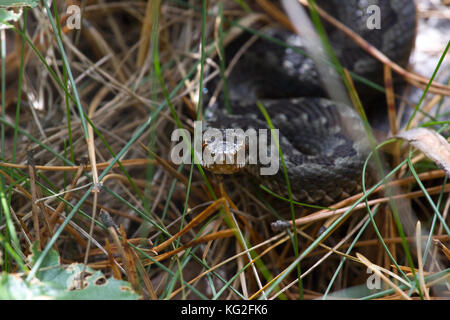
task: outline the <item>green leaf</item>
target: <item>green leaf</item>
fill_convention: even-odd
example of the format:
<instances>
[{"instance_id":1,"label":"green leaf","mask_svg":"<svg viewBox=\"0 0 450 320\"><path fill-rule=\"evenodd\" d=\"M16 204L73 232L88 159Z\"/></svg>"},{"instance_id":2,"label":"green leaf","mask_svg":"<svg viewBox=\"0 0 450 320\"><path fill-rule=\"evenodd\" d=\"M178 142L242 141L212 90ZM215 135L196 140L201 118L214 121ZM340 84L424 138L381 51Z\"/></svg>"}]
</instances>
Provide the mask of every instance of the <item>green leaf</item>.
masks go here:
<instances>
[{"instance_id":1,"label":"green leaf","mask_svg":"<svg viewBox=\"0 0 450 320\"><path fill-rule=\"evenodd\" d=\"M67 273L60 266L60 259L58 254L55 250L51 250L45 257L43 262L41 265L40 271L36 274L36 278L42 281L52 281L57 283L61 283L66 279L60 279L61 275L62 276ZM37 261L41 254L41 251L38 250L37 242L34 242L32 249L32 254L30 258L32 266Z\"/></svg>"},{"instance_id":2,"label":"green leaf","mask_svg":"<svg viewBox=\"0 0 450 320\"><path fill-rule=\"evenodd\" d=\"M0 8L4 8L17 7L21 7L25 6L34 7L39 3L39 0L21 0L23 1L15 0L2 0L0 4Z\"/></svg>"},{"instance_id":3,"label":"green leaf","mask_svg":"<svg viewBox=\"0 0 450 320\"><path fill-rule=\"evenodd\" d=\"M102 299L111 300L111 299L118 300L134 300L139 299L139 295L132 290L131 285L127 282L111 278L107 279L100 271L95 271L90 268L86 268L87 277L85 277L84 289L78 289L80 276L83 268L83 264L72 264L66 269L69 276L66 281L68 285L67 290L61 295L56 298L60 299L83 300L104 300Z\"/></svg>"},{"instance_id":4,"label":"green leaf","mask_svg":"<svg viewBox=\"0 0 450 320\"><path fill-rule=\"evenodd\" d=\"M103 273L86 267L83 288L84 289L80 289L81 281L80 281L83 268L82 264L61 265L58 253L52 249L45 257L38 272L36 273L36 277L27 282L20 275L3 273L0 276L0 300L7 299L46 299L69 300L100 300L104 299L125 300L135 300L141 297L132 289L130 283L112 278L107 279ZM33 264L36 262L42 253L34 243L32 250L32 254L28 260Z\"/></svg>"},{"instance_id":5,"label":"green leaf","mask_svg":"<svg viewBox=\"0 0 450 320\"><path fill-rule=\"evenodd\" d=\"M13 22L18 20L22 14L22 8L26 6L29 7L35 7L39 2L39 0L24 0L20 1L16 0L2 0L0 3L0 30L12 27L4 22ZM14 10L7 10L10 8L19 8L16 13Z\"/></svg>"},{"instance_id":6,"label":"green leaf","mask_svg":"<svg viewBox=\"0 0 450 320\"><path fill-rule=\"evenodd\" d=\"M20 17L22 13L22 12L21 8L16 14L13 10L9 10L0 8L0 29L7 28L11 27L7 25L6 26L5 22L12 22L17 21Z\"/></svg>"},{"instance_id":7,"label":"green leaf","mask_svg":"<svg viewBox=\"0 0 450 320\"><path fill-rule=\"evenodd\" d=\"M55 296L57 296L58 292L61 292L61 288L57 288L53 283L44 284L37 280L38 281L33 280L29 285L19 276L15 274L8 274L3 272L0 276L0 300L19 300L42 299L55 299Z\"/></svg>"}]
</instances>

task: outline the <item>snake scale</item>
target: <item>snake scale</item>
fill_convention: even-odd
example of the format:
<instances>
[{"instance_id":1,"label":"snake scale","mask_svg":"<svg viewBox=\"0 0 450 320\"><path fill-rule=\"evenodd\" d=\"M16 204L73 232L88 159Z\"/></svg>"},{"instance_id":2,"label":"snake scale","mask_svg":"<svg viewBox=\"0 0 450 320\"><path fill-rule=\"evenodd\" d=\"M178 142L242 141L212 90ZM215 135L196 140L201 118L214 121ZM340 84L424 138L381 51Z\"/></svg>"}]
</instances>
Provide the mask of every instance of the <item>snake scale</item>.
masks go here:
<instances>
[{"instance_id":1,"label":"snake scale","mask_svg":"<svg viewBox=\"0 0 450 320\"><path fill-rule=\"evenodd\" d=\"M216 102L205 112L208 127L249 129L269 128L256 102L260 101L267 110L274 127L279 129L279 140L293 194L295 200L311 203L327 205L357 191L360 186L363 164L370 150L362 123L353 108L330 99L325 92L316 67L312 59L299 53L295 48L302 49L302 38L283 29L271 28L263 32L269 37L260 37L242 54L227 78L231 114L224 108L224 95L220 95ZM416 8L413 0L316 0L317 4L400 65L406 65L414 42L416 19ZM335 53L344 67L365 78L382 85L383 66L359 47L341 32L326 25L327 35ZM257 177L276 192L286 193L286 179L282 168L274 176L259 176L258 165L247 165L246 170ZM380 9L381 29L371 29L367 27L369 5L377 5ZM237 40L227 47L225 58L228 63L247 40L248 36ZM364 103L364 107L371 106L372 93L363 91L364 86L357 86ZM290 46L284 46L269 39L277 39Z\"/></svg>"}]
</instances>

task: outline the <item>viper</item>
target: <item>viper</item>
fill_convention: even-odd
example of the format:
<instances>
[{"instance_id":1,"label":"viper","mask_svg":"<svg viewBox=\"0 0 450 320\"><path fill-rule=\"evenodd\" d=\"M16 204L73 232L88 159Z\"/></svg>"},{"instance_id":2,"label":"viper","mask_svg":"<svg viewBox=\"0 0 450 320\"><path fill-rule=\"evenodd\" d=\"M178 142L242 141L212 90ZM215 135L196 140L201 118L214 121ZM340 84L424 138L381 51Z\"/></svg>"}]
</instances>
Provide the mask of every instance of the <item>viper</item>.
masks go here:
<instances>
[{"instance_id":1,"label":"viper","mask_svg":"<svg viewBox=\"0 0 450 320\"><path fill-rule=\"evenodd\" d=\"M218 98L205 112L208 128L239 128L243 130L269 128L268 121L261 110L261 104L266 111L274 127L279 129L279 143L294 199L299 201L326 205L348 196L360 188L362 169L370 150L362 122L352 106L331 99L324 88L323 82L314 59L305 55L304 40L298 35L281 28L268 28L260 33L258 39L239 57L227 79L226 94L222 91ZM416 8L413 0L316 0L317 5L364 38L367 42L381 51L400 66L406 66L414 42L416 22ZM340 31L325 24L326 32L331 45L342 66L357 75L374 83L382 85L383 66ZM286 193L286 176L281 164L277 174L269 176L260 176L259 164L249 164L243 169L254 175L269 187L278 192ZM365 108L379 108L384 96L362 84L356 86ZM228 64L250 38L248 34L239 38L226 48L224 60ZM237 148L224 147L211 141L204 141L203 145L217 156L224 153L235 152ZM367 21L371 15L369 7L374 5L379 8L380 28L368 28ZM235 171L233 165L204 165L216 173L226 173Z\"/></svg>"}]
</instances>

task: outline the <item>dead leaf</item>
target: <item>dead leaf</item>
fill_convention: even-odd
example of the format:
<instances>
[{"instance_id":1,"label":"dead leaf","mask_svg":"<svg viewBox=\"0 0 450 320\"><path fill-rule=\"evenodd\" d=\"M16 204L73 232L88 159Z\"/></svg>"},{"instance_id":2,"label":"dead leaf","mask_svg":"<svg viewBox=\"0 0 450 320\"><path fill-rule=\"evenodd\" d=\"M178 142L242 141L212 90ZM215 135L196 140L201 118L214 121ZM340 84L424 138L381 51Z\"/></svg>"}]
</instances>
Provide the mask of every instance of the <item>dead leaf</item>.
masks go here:
<instances>
[{"instance_id":1,"label":"dead leaf","mask_svg":"<svg viewBox=\"0 0 450 320\"><path fill-rule=\"evenodd\" d=\"M403 132L397 135L397 137L405 140L411 145L420 150L429 158L433 161L441 168L445 171L448 177L450 177L450 145L445 138L438 133L430 129L424 128L416 128Z\"/></svg>"}]
</instances>

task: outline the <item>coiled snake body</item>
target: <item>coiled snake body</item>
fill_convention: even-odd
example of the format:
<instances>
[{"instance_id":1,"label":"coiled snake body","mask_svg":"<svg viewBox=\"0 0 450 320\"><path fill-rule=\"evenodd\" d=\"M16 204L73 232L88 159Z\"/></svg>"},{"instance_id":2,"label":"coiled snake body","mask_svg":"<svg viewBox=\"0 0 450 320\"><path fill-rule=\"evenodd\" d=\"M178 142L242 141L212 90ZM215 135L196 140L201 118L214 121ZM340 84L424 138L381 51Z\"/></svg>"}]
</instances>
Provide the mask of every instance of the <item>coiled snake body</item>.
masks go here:
<instances>
[{"instance_id":1,"label":"coiled snake body","mask_svg":"<svg viewBox=\"0 0 450 320\"><path fill-rule=\"evenodd\" d=\"M285 47L261 37L241 56L228 78L228 89L232 114L225 111L223 95L205 114L209 127L249 129L269 128L267 123L256 104L257 99L264 105L275 127L279 129L279 139L294 197L296 200L327 205L356 191L360 185L362 168L369 151L366 135L359 117L351 107L330 100L325 94L316 68L312 60L297 52L293 48L301 48L301 40L298 36L280 29L269 29L265 34L291 46ZM403 66L407 63L415 35L416 14L414 0L317 0L317 4L360 35L367 41L387 55L390 59ZM327 26L327 33L331 44L342 65L353 72L374 82L382 84L382 65L366 53L342 33ZM265 184L279 192L285 192L286 181L282 168L276 175L260 177ZM368 29L367 22L369 15L367 8L370 4L380 7L381 29ZM235 41L227 48L226 59L230 60L248 38ZM248 172L259 176L258 165L249 165ZM372 99L372 93L362 91L364 102ZM356 88L364 90L364 85Z\"/></svg>"}]
</instances>

